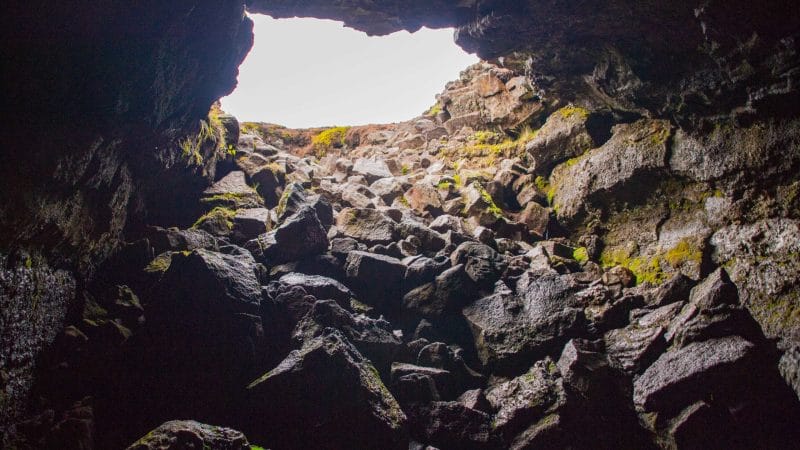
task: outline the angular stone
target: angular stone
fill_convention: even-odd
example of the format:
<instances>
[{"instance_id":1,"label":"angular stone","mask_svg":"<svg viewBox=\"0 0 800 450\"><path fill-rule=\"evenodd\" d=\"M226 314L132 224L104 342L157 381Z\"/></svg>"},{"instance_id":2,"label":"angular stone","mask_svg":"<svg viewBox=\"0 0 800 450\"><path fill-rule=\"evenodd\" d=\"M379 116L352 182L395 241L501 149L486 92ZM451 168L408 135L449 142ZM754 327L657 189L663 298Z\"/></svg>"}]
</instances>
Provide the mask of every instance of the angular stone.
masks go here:
<instances>
[{"instance_id":1,"label":"angular stone","mask_svg":"<svg viewBox=\"0 0 800 450\"><path fill-rule=\"evenodd\" d=\"M338 331L329 330L325 334L305 342L301 349L292 351L281 363L248 386L248 423L245 429L251 438L263 440L276 448L365 448L371 447L404 450L407 446L403 433L407 418L400 407L383 384L372 364ZM308 432L308 424L314 424L315 433Z\"/></svg>"},{"instance_id":2,"label":"angular stone","mask_svg":"<svg viewBox=\"0 0 800 450\"><path fill-rule=\"evenodd\" d=\"M396 223L380 212L373 209L343 208L336 217L336 225L338 229L344 236L353 238L368 245L387 244L397 240L399 236Z\"/></svg>"},{"instance_id":3,"label":"angular stone","mask_svg":"<svg viewBox=\"0 0 800 450\"><path fill-rule=\"evenodd\" d=\"M355 174L364 176L370 184L382 178L388 178L392 177L392 174L385 162L379 159L371 159L359 158L354 163L352 171Z\"/></svg>"},{"instance_id":4,"label":"angular stone","mask_svg":"<svg viewBox=\"0 0 800 450\"><path fill-rule=\"evenodd\" d=\"M443 203L438 191L434 186L427 182L423 181L417 183L408 190L404 195L411 208L421 214L427 214L434 216L442 213Z\"/></svg>"},{"instance_id":5,"label":"angular stone","mask_svg":"<svg viewBox=\"0 0 800 450\"><path fill-rule=\"evenodd\" d=\"M555 363L550 358L536 362L525 374L489 388L486 393L486 397L492 406L496 410L494 422L495 429L510 436L523 429L529 424L537 421L550 414L554 413L566 403L566 394Z\"/></svg>"},{"instance_id":6,"label":"angular stone","mask_svg":"<svg viewBox=\"0 0 800 450\"><path fill-rule=\"evenodd\" d=\"M328 300L321 300L314 303L310 310L297 325L292 333L294 341L300 344L322 335L330 328L339 330L363 355L369 359L382 374L388 374L390 364L399 357L403 347L402 341L393 334L390 323L382 319L375 319L362 315L355 315L349 312L336 302Z\"/></svg>"},{"instance_id":7,"label":"angular stone","mask_svg":"<svg viewBox=\"0 0 800 450\"><path fill-rule=\"evenodd\" d=\"M260 260L274 265L285 262L298 260L323 253L327 250L329 243L326 232L319 220L314 209L308 206L304 206L296 213L284 221L275 231L262 235L255 239L247 242L245 247Z\"/></svg>"},{"instance_id":8,"label":"angular stone","mask_svg":"<svg viewBox=\"0 0 800 450\"><path fill-rule=\"evenodd\" d=\"M350 300L355 295L345 285L333 279L327 277L293 272L282 276L279 280L279 282L288 286L300 286L309 294L321 300L330 299L334 301L343 307L349 308Z\"/></svg>"},{"instance_id":9,"label":"angular stone","mask_svg":"<svg viewBox=\"0 0 800 450\"><path fill-rule=\"evenodd\" d=\"M188 420L178 420L164 423L128 447L127 450L179 450L189 448L204 448L224 450L250 450L251 446L243 433L229 428L208 425Z\"/></svg>"},{"instance_id":10,"label":"angular stone","mask_svg":"<svg viewBox=\"0 0 800 450\"><path fill-rule=\"evenodd\" d=\"M479 358L484 365L498 372L504 372L518 370L533 358L558 352L570 337L577 337L585 325L584 312L576 306L573 296L575 288L568 279L547 272L531 275L527 272L519 281L517 291L522 295L516 296L509 290L500 290L489 296L481 298L470 304L462 311L472 331Z\"/></svg>"},{"instance_id":11,"label":"angular stone","mask_svg":"<svg viewBox=\"0 0 800 450\"><path fill-rule=\"evenodd\" d=\"M399 298L405 274L406 267L400 260L387 256L361 251L353 251L348 255L345 265L345 269L349 284L351 284L358 295L359 300L375 306L390 310L399 307Z\"/></svg>"},{"instance_id":12,"label":"angular stone","mask_svg":"<svg viewBox=\"0 0 800 450\"><path fill-rule=\"evenodd\" d=\"M665 121L641 120L635 123L615 126L613 135L609 141L599 148L589 151L574 164L563 164L555 169L551 178L551 183L554 189L553 205L559 219L568 223L582 213L586 207L591 206L591 196L601 191L610 194L636 180L650 176L666 168L667 145L671 131L671 125Z\"/></svg>"},{"instance_id":13,"label":"angular stone","mask_svg":"<svg viewBox=\"0 0 800 450\"><path fill-rule=\"evenodd\" d=\"M683 348L665 353L646 370L634 383L634 401L637 407L645 411L675 410L738 381L736 377L743 376L751 370L749 360L753 353L755 345L737 336L724 338L692 343Z\"/></svg>"},{"instance_id":14,"label":"angular stone","mask_svg":"<svg viewBox=\"0 0 800 450\"><path fill-rule=\"evenodd\" d=\"M567 106L551 114L545 123L538 131L535 136L526 146L526 151L530 154L533 161L533 167L536 173L547 176L555 165L571 158L582 154L595 147L595 143L587 130L586 123L590 113L582 108Z\"/></svg>"},{"instance_id":15,"label":"angular stone","mask_svg":"<svg viewBox=\"0 0 800 450\"><path fill-rule=\"evenodd\" d=\"M481 243L471 242L464 242L458 246L451 256L451 262L453 266L460 264L464 264L465 273L479 286L485 288L491 288L507 268L508 264L503 256L490 247Z\"/></svg>"}]
</instances>

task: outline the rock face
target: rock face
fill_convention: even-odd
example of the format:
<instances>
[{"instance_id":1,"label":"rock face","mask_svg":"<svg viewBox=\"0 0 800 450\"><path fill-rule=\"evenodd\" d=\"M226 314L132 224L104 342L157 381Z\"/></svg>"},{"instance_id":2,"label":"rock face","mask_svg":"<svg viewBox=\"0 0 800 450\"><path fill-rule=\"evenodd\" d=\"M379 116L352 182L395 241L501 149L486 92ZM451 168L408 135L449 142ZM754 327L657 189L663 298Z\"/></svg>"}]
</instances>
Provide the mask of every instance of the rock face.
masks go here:
<instances>
[{"instance_id":1,"label":"rock face","mask_svg":"<svg viewBox=\"0 0 800 450\"><path fill-rule=\"evenodd\" d=\"M798 85L800 11L789 2L637 2L629 0L583 3L436 0L347 2L250 0L195 4L94 4L80 8L48 2L9 2L2 15L4 100L0 167L0 447L9 448L186 448L249 448L239 428L266 448L793 448L800 437L798 264L800 211ZM396 124L297 130L269 124L239 123L213 102L234 88L237 69L253 40L245 8L251 13L338 19L369 34L453 25L457 44L485 58L447 85L424 115Z\"/></svg>"}]
</instances>

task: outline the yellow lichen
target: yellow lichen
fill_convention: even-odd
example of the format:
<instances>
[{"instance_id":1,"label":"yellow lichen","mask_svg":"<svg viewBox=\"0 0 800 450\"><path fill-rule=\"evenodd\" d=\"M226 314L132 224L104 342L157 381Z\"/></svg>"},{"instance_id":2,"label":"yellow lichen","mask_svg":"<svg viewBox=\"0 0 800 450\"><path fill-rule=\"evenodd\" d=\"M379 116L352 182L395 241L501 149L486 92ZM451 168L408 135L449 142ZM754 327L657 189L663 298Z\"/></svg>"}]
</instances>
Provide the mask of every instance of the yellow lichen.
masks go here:
<instances>
[{"instance_id":1,"label":"yellow lichen","mask_svg":"<svg viewBox=\"0 0 800 450\"><path fill-rule=\"evenodd\" d=\"M347 132L351 127L333 127L322 131L313 137L312 136L311 143L318 157L325 156L326 152L334 148L341 148L345 146L345 140Z\"/></svg>"},{"instance_id":2,"label":"yellow lichen","mask_svg":"<svg viewBox=\"0 0 800 450\"><path fill-rule=\"evenodd\" d=\"M688 262L694 263L698 265L702 262L702 250L698 247L690 242L686 239L683 239L673 248L667 251L664 258L673 268L677 268Z\"/></svg>"},{"instance_id":3,"label":"yellow lichen","mask_svg":"<svg viewBox=\"0 0 800 450\"><path fill-rule=\"evenodd\" d=\"M583 119L587 118L589 114L588 110L584 108L571 105L565 107L560 109L556 112L561 115L562 118L567 119L577 114Z\"/></svg>"}]
</instances>

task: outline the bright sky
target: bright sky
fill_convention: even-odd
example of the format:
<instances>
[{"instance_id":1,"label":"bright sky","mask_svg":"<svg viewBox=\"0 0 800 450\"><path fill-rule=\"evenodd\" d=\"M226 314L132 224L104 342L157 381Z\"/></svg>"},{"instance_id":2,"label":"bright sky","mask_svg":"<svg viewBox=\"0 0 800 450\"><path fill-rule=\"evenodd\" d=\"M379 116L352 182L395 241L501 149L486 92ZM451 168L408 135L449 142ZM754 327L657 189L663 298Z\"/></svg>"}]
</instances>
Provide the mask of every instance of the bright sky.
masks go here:
<instances>
[{"instance_id":1,"label":"bright sky","mask_svg":"<svg viewBox=\"0 0 800 450\"><path fill-rule=\"evenodd\" d=\"M356 125L398 122L418 116L434 104L436 94L442 92L446 82L458 79L460 71L478 61L477 57L466 53L453 43L453 29L430 30L425 28L413 34L404 31L381 37L369 37L364 33L346 28L339 22L314 19L275 19L261 15L252 15L255 25L255 44L240 68L238 87L231 95L222 99L223 109L243 121L255 121L275 123L294 128L340 125Z\"/></svg>"}]
</instances>

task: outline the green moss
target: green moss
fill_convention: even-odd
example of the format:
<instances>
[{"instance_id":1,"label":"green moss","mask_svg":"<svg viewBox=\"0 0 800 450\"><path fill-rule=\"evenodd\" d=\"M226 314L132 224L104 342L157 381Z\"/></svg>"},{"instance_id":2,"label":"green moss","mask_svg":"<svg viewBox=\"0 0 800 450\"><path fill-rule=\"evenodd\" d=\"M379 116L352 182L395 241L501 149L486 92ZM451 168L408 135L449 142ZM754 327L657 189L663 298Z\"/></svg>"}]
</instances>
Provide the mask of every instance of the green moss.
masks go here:
<instances>
[{"instance_id":1,"label":"green moss","mask_svg":"<svg viewBox=\"0 0 800 450\"><path fill-rule=\"evenodd\" d=\"M265 448L257 445L251 445L250 448L250 450L266 450Z\"/></svg>"},{"instance_id":2,"label":"green moss","mask_svg":"<svg viewBox=\"0 0 800 450\"><path fill-rule=\"evenodd\" d=\"M211 220L222 219L228 228L229 229L233 229L233 219L236 215L236 211L228 208L218 206L214 208L209 212L198 219L192 226L192 228L197 228L205 222Z\"/></svg>"},{"instance_id":3,"label":"green moss","mask_svg":"<svg viewBox=\"0 0 800 450\"><path fill-rule=\"evenodd\" d=\"M683 239L673 248L667 251L664 258L673 268L677 268L688 262L694 263L698 265L702 262L702 250L687 239Z\"/></svg>"},{"instance_id":4,"label":"green moss","mask_svg":"<svg viewBox=\"0 0 800 450\"><path fill-rule=\"evenodd\" d=\"M235 202L242 199L244 196L244 194L238 193L224 193L222 194L218 194L210 197L206 197L201 199L201 203L207 203L230 202Z\"/></svg>"},{"instance_id":5,"label":"green moss","mask_svg":"<svg viewBox=\"0 0 800 450\"><path fill-rule=\"evenodd\" d=\"M458 175L457 173L452 176L452 177L454 181L456 188L461 188L459 187L463 186L463 182L462 178L459 173Z\"/></svg>"},{"instance_id":6,"label":"green moss","mask_svg":"<svg viewBox=\"0 0 800 450\"><path fill-rule=\"evenodd\" d=\"M663 283L668 278L661 266L661 259L659 255L651 257L631 257L630 252L624 249L618 248L604 250L600 257L600 263L602 267L607 268L617 266L621 266L630 270L636 277L637 285L646 282L656 285Z\"/></svg>"},{"instance_id":7,"label":"green moss","mask_svg":"<svg viewBox=\"0 0 800 450\"><path fill-rule=\"evenodd\" d=\"M404 195L402 195L398 197L398 200L400 204L408 208L410 208L410 205L407 199Z\"/></svg>"},{"instance_id":8,"label":"green moss","mask_svg":"<svg viewBox=\"0 0 800 450\"><path fill-rule=\"evenodd\" d=\"M496 217L501 218L503 217L502 211L497 205L489 193L481 186L477 183L473 184L480 193L483 200L488 204L487 211Z\"/></svg>"},{"instance_id":9,"label":"green moss","mask_svg":"<svg viewBox=\"0 0 800 450\"><path fill-rule=\"evenodd\" d=\"M650 138L652 144L656 145L660 145L665 144L671 135L671 131L669 127L661 127L659 130L652 134Z\"/></svg>"},{"instance_id":10,"label":"green moss","mask_svg":"<svg viewBox=\"0 0 800 450\"><path fill-rule=\"evenodd\" d=\"M556 190L555 186L550 186L552 187L549 187L546 193L546 197L548 204L555 207L554 200L555 198Z\"/></svg>"},{"instance_id":11,"label":"green moss","mask_svg":"<svg viewBox=\"0 0 800 450\"><path fill-rule=\"evenodd\" d=\"M586 247L577 247L573 252L573 259L582 264L589 261L589 259L588 252Z\"/></svg>"},{"instance_id":12,"label":"green moss","mask_svg":"<svg viewBox=\"0 0 800 450\"><path fill-rule=\"evenodd\" d=\"M561 115L562 118L567 119L575 115L579 115L581 118L586 119L590 113L587 109L571 105L566 107L565 107L558 110L557 113Z\"/></svg>"},{"instance_id":13,"label":"green moss","mask_svg":"<svg viewBox=\"0 0 800 450\"><path fill-rule=\"evenodd\" d=\"M545 177L541 176L537 176L534 181L535 186L542 192L546 192L549 190L550 186L548 181Z\"/></svg>"},{"instance_id":14,"label":"green moss","mask_svg":"<svg viewBox=\"0 0 800 450\"><path fill-rule=\"evenodd\" d=\"M437 184L437 188L440 189L449 190L453 185L453 183L444 179Z\"/></svg>"},{"instance_id":15,"label":"green moss","mask_svg":"<svg viewBox=\"0 0 800 450\"><path fill-rule=\"evenodd\" d=\"M442 107L437 101L437 103L430 107L424 114L425 116L432 117L437 115L442 111Z\"/></svg>"},{"instance_id":16,"label":"green moss","mask_svg":"<svg viewBox=\"0 0 800 450\"><path fill-rule=\"evenodd\" d=\"M311 138L311 143L318 157L325 156L326 152L334 148L341 148L345 146L345 141L346 135L350 127L333 127L323 131Z\"/></svg>"},{"instance_id":17,"label":"green moss","mask_svg":"<svg viewBox=\"0 0 800 450\"><path fill-rule=\"evenodd\" d=\"M143 271L150 273L162 273L166 272L169 268L171 264L172 258L172 253L166 252L155 257L146 267Z\"/></svg>"},{"instance_id":18,"label":"green moss","mask_svg":"<svg viewBox=\"0 0 800 450\"><path fill-rule=\"evenodd\" d=\"M407 175L409 172L409 167L405 164L404 163L401 167L401 171L402 175Z\"/></svg>"}]
</instances>

